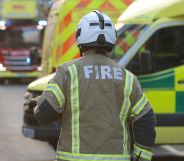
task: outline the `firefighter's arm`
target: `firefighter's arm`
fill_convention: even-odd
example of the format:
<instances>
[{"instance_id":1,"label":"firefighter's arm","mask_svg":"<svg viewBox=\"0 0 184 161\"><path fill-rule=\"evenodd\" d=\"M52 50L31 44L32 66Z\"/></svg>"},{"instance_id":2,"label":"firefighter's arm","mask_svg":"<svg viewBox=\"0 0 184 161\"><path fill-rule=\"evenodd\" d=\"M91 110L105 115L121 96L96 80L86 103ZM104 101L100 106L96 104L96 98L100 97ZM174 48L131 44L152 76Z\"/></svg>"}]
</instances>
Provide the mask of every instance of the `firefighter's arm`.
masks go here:
<instances>
[{"instance_id":1,"label":"firefighter's arm","mask_svg":"<svg viewBox=\"0 0 184 161\"><path fill-rule=\"evenodd\" d=\"M156 135L155 129L156 121L154 113L149 102L146 97L142 91L141 87L136 77L134 77L133 92L131 96L132 104L131 114L133 119L132 126L133 126L134 148L134 160L136 161L139 157L139 161L150 161L152 157L153 153L152 154L152 149L155 143L155 139Z\"/></svg>"},{"instance_id":2,"label":"firefighter's arm","mask_svg":"<svg viewBox=\"0 0 184 161\"><path fill-rule=\"evenodd\" d=\"M39 98L36 108L34 110L34 114L37 120L40 124L47 124L53 121L58 119L61 115L63 109L65 105L65 83L64 76L65 78L64 68L63 70L60 66L57 70L56 74L53 79L50 80L47 87Z\"/></svg>"}]
</instances>

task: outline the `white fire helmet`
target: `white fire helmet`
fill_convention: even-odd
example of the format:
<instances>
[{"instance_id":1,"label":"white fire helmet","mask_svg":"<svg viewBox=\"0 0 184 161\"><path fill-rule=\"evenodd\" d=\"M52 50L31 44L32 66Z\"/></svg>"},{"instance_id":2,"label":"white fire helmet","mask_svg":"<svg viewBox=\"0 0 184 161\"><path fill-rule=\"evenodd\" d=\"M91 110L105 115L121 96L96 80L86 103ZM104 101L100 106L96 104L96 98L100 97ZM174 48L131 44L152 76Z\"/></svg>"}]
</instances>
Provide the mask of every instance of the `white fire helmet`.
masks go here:
<instances>
[{"instance_id":1,"label":"white fire helmet","mask_svg":"<svg viewBox=\"0 0 184 161\"><path fill-rule=\"evenodd\" d=\"M95 49L99 49L106 50L110 52L113 48L116 42L117 36L117 34L113 23L111 19L106 15L96 10L92 12L89 12L91 13L85 15L81 20L78 25L78 28L76 34L76 38L77 44L81 51L82 52L88 49L94 48Z\"/></svg>"}]
</instances>

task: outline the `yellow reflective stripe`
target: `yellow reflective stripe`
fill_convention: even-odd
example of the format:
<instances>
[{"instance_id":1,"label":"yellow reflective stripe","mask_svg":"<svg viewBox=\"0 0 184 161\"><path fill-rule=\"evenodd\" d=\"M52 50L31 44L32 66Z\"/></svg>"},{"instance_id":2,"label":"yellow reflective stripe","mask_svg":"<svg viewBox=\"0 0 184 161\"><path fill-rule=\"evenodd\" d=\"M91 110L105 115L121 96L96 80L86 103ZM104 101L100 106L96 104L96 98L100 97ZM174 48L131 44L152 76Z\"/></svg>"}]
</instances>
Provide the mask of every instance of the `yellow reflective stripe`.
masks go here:
<instances>
[{"instance_id":1,"label":"yellow reflective stripe","mask_svg":"<svg viewBox=\"0 0 184 161\"><path fill-rule=\"evenodd\" d=\"M117 44L115 48L115 56L120 56L124 55L125 51L119 46L118 45L120 44Z\"/></svg>"},{"instance_id":2,"label":"yellow reflective stripe","mask_svg":"<svg viewBox=\"0 0 184 161\"><path fill-rule=\"evenodd\" d=\"M140 113L145 106L148 101L147 100L146 95L145 97L144 93L140 100L136 103L132 109L132 113L137 115L138 114Z\"/></svg>"},{"instance_id":3,"label":"yellow reflective stripe","mask_svg":"<svg viewBox=\"0 0 184 161\"><path fill-rule=\"evenodd\" d=\"M126 36L125 42L130 46L134 43L136 39L132 34L131 32L125 32Z\"/></svg>"},{"instance_id":4,"label":"yellow reflective stripe","mask_svg":"<svg viewBox=\"0 0 184 161\"><path fill-rule=\"evenodd\" d=\"M127 113L128 113L131 103L130 102L130 98L129 100L132 91L133 83L133 75L129 72L126 70L125 82L124 93L124 98L120 114L120 118L123 129L123 146L124 154L128 154L128 134L126 124Z\"/></svg>"},{"instance_id":5,"label":"yellow reflective stripe","mask_svg":"<svg viewBox=\"0 0 184 161\"><path fill-rule=\"evenodd\" d=\"M70 11L73 10L72 13L72 18L74 22L70 23L69 25L65 27L63 31L65 34L60 33L63 35L57 37L60 38L61 38L59 42L63 43L64 42L75 32L76 32L76 30L78 23L78 22L74 20L77 20L79 18L81 18L86 14L93 10L94 8L94 10L99 8L100 6L104 1L101 1L103 0L93 2L92 0L89 3L85 8L85 10L80 13L81 12L76 11L75 10L77 3L82 4L82 1L80 1L78 0L78 1L74 7L74 5L71 7L67 7L65 8L70 8ZM78 14L80 15L75 15L75 12ZM69 12L68 10L67 14L65 14L66 16ZM65 16L62 18L63 19Z\"/></svg>"},{"instance_id":6,"label":"yellow reflective stripe","mask_svg":"<svg viewBox=\"0 0 184 161\"><path fill-rule=\"evenodd\" d=\"M111 0L110 3L117 9L117 13L120 9L121 12L129 6L121 0L117 0L113 1ZM122 6L123 6L123 7L122 8Z\"/></svg>"},{"instance_id":7,"label":"yellow reflective stripe","mask_svg":"<svg viewBox=\"0 0 184 161\"><path fill-rule=\"evenodd\" d=\"M47 91L52 92L57 99L59 103L60 107L62 107L62 105L63 105L65 101L65 97L62 91L58 85L59 84L51 83L49 84L48 84L47 88L44 90Z\"/></svg>"},{"instance_id":8,"label":"yellow reflective stripe","mask_svg":"<svg viewBox=\"0 0 184 161\"><path fill-rule=\"evenodd\" d=\"M92 11L93 10L98 9L98 11L100 7L104 2L106 0L102 0L98 1L100 0L96 1L91 0L91 2L87 7L87 9L85 13L86 14ZM83 15L84 15L84 14L83 13Z\"/></svg>"},{"instance_id":9,"label":"yellow reflective stripe","mask_svg":"<svg viewBox=\"0 0 184 161\"><path fill-rule=\"evenodd\" d=\"M61 12L61 14L64 18L70 11L72 11L79 2L80 4L80 0L76 0L71 2L66 1L63 5L65 7L62 8L64 12Z\"/></svg>"},{"instance_id":10,"label":"yellow reflective stripe","mask_svg":"<svg viewBox=\"0 0 184 161\"><path fill-rule=\"evenodd\" d=\"M63 3L65 4L62 4L60 10L62 10L62 12L60 12L59 16L58 20L59 18L59 20L56 27L56 31L58 31L60 26L60 22L64 21L65 16L68 14L70 13L68 12L71 12L79 2L79 0L74 0L76 1L69 2L67 1Z\"/></svg>"},{"instance_id":11,"label":"yellow reflective stripe","mask_svg":"<svg viewBox=\"0 0 184 161\"><path fill-rule=\"evenodd\" d=\"M79 130L79 116L80 112L79 105L79 91L78 76L76 67L73 63L73 65L69 67L69 69L71 80L70 90L71 94L71 103L72 119L72 152L77 153L79 153L80 149L80 145Z\"/></svg>"},{"instance_id":12,"label":"yellow reflective stripe","mask_svg":"<svg viewBox=\"0 0 184 161\"><path fill-rule=\"evenodd\" d=\"M55 152L57 153L57 159L69 160L76 161L130 161L130 155L113 154L90 154L78 153L74 153L59 151Z\"/></svg>"},{"instance_id":13,"label":"yellow reflective stripe","mask_svg":"<svg viewBox=\"0 0 184 161\"><path fill-rule=\"evenodd\" d=\"M65 54L62 58L60 62L61 63L63 63L72 59L75 57L77 52L79 52L79 49L76 44L73 44L70 48Z\"/></svg>"},{"instance_id":14,"label":"yellow reflective stripe","mask_svg":"<svg viewBox=\"0 0 184 161\"><path fill-rule=\"evenodd\" d=\"M134 154L138 155L137 156L141 153L140 157L144 158L148 160L152 160L151 159L153 155L153 153L152 152L145 149L143 149L135 145L134 146Z\"/></svg>"},{"instance_id":15,"label":"yellow reflective stripe","mask_svg":"<svg viewBox=\"0 0 184 161\"><path fill-rule=\"evenodd\" d=\"M62 39L60 39L62 44L63 43L75 32L75 31L77 27L77 22L74 26L74 23L70 23L67 27L64 27L66 28L62 31L66 34L61 33L60 35L62 35L62 36L57 37Z\"/></svg>"}]
</instances>

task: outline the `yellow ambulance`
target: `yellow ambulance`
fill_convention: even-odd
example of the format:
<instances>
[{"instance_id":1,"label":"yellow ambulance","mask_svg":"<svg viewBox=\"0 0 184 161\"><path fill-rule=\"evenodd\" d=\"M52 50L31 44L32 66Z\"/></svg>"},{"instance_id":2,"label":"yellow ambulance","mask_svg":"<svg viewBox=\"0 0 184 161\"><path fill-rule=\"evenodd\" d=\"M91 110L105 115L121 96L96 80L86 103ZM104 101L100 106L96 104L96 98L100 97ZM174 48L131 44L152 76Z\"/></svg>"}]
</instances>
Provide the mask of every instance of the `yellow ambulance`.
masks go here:
<instances>
[{"instance_id":1,"label":"yellow ambulance","mask_svg":"<svg viewBox=\"0 0 184 161\"><path fill-rule=\"evenodd\" d=\"M156 0L152 1L142 0L137 0L119 17L116 27L119 31L119 35L116 47L112 57L117 60L124 66L138 76L140 82L156 113L158 122L157 127L157 143L161 144L184 143L184 44L184 0Z\"/></svg>"}]
</instances>

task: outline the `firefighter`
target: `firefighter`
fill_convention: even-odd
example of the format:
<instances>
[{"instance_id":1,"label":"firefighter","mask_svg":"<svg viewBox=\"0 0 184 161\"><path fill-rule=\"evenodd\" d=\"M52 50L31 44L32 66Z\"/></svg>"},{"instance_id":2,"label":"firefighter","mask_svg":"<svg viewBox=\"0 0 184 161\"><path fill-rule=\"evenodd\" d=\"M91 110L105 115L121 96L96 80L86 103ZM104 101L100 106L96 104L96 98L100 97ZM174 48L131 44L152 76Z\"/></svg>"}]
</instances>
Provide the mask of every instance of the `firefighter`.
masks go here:
<instances>
[{"instance_id":1,"label":"firefighter","mask_svg":"<svg viewBox=\"0 0 184 161\"><path fill-rule=\"evenodd\" d=\"M96 10L84 16L79 23L76 35L76 40L82 56L81 58L73 60L59 66L53 79L49 81L47 88L43 92L34 111L35 116L40 124L46 124L58 119L62 112L62 126L58 142L56 156L58 161L118 161L130 161L133 155L133 160L148 161L152 159L152 150L155 140L155 117L152 109L146 97L142 91L139 83L136 77L130 72L108 57L116 42L117 36L115 28L110 18L104 14ZM134 144L133 153L131 150L131 144L132 140ZM133 137L131 137L131 126L133 133Z\"/></svg>"}]
</instances>

